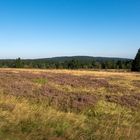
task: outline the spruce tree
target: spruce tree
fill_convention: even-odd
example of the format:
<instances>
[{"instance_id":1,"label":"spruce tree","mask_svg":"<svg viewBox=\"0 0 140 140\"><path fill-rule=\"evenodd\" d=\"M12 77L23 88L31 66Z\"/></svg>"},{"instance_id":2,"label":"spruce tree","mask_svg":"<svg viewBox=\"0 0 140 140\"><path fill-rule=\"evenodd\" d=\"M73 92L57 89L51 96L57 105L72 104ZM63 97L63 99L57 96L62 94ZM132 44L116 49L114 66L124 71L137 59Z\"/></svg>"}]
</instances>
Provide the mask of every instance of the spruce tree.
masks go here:
<instances>
[{"instance_id":1,"label":"spruce tree","mask_svg":"<svg viewBox=\"0 0 140 140\"><path fill-rule=\"evenodd\" d=\"M132 71L140 72L140 49L139 49L137 54L134 60L133 59L132 67Z\"/></svg>"},{"instance_id":2,"label":"spruce tree","mask_svg":"<svg viewBox=\"0 0 140 140\"><path fill-rule=\"evenodd\" d=\"M19 58L17 59L16 59L15 63L15 67L18 68L22 68L23 66L22 60Z\"/></svg>"}]
</instances>

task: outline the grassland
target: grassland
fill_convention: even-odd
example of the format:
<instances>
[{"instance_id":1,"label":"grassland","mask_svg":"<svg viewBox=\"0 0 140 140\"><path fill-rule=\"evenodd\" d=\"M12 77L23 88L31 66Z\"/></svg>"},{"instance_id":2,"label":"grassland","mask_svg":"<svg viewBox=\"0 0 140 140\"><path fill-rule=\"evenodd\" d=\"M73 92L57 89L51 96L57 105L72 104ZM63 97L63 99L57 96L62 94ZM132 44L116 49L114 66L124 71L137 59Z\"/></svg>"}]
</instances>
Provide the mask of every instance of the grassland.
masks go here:
<instances>
[{"instance_id":1,"label":"grassland","mask_svg":"<svg viewBox=\"0 0 140 140\"><path fill-rule=\"evenodd\" d=\"M37 70L15 69L0 69L0 140L139 140L140 138L140 73L120 72L89 71L67 70Z\"/></svg>"}]
</instances>

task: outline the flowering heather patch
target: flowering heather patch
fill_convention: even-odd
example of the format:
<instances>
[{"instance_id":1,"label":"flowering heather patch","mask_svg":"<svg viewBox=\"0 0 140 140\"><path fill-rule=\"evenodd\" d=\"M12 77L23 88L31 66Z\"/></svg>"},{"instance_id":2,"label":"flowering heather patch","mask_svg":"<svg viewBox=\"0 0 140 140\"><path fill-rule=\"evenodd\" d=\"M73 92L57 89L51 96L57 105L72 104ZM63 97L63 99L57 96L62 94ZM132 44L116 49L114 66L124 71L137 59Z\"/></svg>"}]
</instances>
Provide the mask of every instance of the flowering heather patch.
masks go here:
<instances>
[{"instance_id":1,"label":"flowering heather patch","mask_svg":"<svg viewBox=\"0 0 140 140\"><path fill-rule=\"evenodd\" d=\"M120 139L125 140L138 140L140 137L140 90L139 86L140 76L138 73L133 73L94 71L57 70L13 69L0 69L0 139L5 140L51 140L92 140L97 139L112 140L116 140Z\"/></svg>"}]
</instances>

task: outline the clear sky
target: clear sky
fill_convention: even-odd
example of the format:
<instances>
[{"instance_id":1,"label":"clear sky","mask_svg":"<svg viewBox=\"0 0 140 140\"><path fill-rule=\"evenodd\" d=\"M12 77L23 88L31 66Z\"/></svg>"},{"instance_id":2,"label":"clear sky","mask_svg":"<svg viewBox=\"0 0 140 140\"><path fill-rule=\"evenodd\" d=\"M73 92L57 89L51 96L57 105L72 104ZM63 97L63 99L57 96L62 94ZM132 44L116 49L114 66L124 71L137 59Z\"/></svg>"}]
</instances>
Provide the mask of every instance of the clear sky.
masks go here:
<instances>
[{"instance_id":1,"label":"clear sky","mask_svg":"<svg viewBox=\"0 0 140 140\"><path fill-rule=\"evenodd\" d=\"M84 55L97 56L118 57L133 58L140 47L140 0L0 0L0 58L15 58L19 57L24 58L40 58L58 56L65 56Z\"/></svg>"}]
</instances>

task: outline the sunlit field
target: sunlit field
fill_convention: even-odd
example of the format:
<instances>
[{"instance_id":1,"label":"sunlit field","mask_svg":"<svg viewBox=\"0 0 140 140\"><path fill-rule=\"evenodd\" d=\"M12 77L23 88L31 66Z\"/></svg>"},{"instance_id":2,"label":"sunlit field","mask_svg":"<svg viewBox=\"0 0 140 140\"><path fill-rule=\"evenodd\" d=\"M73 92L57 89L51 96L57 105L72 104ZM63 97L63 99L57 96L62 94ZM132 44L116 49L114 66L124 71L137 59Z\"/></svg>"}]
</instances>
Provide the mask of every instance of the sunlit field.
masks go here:
<instances>
[{"instance_id":1,"label":"sunlit field","mask_svg":"<svg viewBox=\"0 0 140 140\"><path fill-rule=\"evenodd\" d=\"M76 70L52 70L18 69L0 69L0 140L139 140L140 138L140 73L120 72L116 72Z\"/></svg>"}]
</instances>

